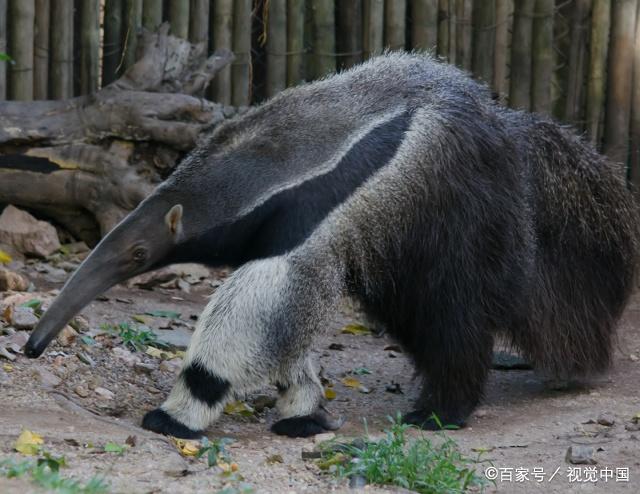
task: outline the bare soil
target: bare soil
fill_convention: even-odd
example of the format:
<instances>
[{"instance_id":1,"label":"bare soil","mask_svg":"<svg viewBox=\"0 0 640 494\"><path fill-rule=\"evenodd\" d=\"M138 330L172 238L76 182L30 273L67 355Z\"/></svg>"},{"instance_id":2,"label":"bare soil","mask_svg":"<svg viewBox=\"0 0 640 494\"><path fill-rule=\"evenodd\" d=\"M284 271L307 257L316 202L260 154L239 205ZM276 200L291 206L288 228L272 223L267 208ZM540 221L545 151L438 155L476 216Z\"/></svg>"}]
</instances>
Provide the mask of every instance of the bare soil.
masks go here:
<instances>
[{"instance_id":1,"label":"bare soil","mask_svg":"<svg viewBox=\"0 0 640 494\"><path fill-rule=\"evenodd\" d=\"M138 366L126 361L117 339L98 334L100 324L131 321L131 316L153 310L173 310L181 314L182 327L191 327L213 289L210 282L216 277L214 272L211 279L190 286L191 291L155 287L152 291L120 285L82 311L98 344L88 347L78 339L65 347L55 342L39 360L30 360L19 354L13 363L0 358L0 458L16 454L12 446L23 427L43 435L46 450L66 457L68 465L63 474L86 480L97 474L105 477L114 492L133 493L170 492L215 492L225 486L240 486L239 481L226 478L215 468L207 468L204 459L184 458L169 439L144 431L138 426L144 413L160 404L172 387L177 366L143 353L135 354ZM640 297L634 297L621 322L613 367L609 373L568 389L552 389L544 378L529 370L492 370L484 400L464 430L447 432L468 456L484 460L476 466L481 473L488 467L513 468L514 481L497 479L487 492L640 492L640 433L630 420L640 411ZM342 334L343 325L360 321L357 313L348 309L336 315L324 335L319 337L313 352L324 378L333 385L337 397L328 404L330 411L347 419L339 434L351 436L363 435L365 418L370 433L379 434L388 424L387 416L408 410L419 388L409 361L384 337ZM313 439L286 439L269 433L269 425L277 419L275 411L268 407L254 416L225 415L207 431L210 438L232 437L229 450L241 477L259 493L349 491L346 481L337 481L320 471L315 462L302 460L300 451L314 447ZM573 481L568 476L567 449L573 445L591 445L599 478L611 468L613 478L596 482ZM62 286L28 264L19 271L32 281L39 294ZM0 479L0 493L39 492L29 481ZM340 382L356 368L366 368L372 373L356 376L371 393L365 394ZM106 442L124 443L128 436L135 436L135 445L120 456L102 451ZM515 482L515 468L527 469L529 481ZM616 481L616 468L628 468L629 482ZM614 425L601 425L596 422L603 412L613 416ZM533 477L534 467L545 471L542 482ZM386 388L396 382L402 393L392 393ZM165 325L167 321L153 317L149 325ZM275 398L275 389L264 389L262 394ZM101 387L112 392L105 397L95 391ZM367 486L366 492L394 490ZM584 481L587 465L579 465ZM283 462L271 462L278 454ZM508 470L498 471L508 477Z\"/></svg>"}]
</instances>

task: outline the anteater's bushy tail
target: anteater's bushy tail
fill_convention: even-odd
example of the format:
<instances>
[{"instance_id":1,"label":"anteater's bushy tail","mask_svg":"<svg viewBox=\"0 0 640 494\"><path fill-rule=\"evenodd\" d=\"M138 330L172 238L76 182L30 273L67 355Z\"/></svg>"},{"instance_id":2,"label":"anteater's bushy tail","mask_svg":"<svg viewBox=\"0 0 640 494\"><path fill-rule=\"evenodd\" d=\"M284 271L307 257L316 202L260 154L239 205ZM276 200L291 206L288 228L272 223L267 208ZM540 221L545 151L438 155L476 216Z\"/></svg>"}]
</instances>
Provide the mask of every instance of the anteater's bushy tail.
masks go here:
<instances>
[{"instance_id":1,"label":"anteater's bushy tail","mask_svg":"<svg viewBox=\"0 0 640 494\"><path fill-rule=\"evenodd\" d=\"M536 247L529 319L513 332L514 341L539 368L563 378L605 370L611 359L611 350L616 324L632 292L637 272L639 237L638 207L626 184L622 166L608 161L575 135L553 123L520 114L517 118L526 123L522 137L528 147L532 188L531 192Z\"/></svg>"}]
</instances>

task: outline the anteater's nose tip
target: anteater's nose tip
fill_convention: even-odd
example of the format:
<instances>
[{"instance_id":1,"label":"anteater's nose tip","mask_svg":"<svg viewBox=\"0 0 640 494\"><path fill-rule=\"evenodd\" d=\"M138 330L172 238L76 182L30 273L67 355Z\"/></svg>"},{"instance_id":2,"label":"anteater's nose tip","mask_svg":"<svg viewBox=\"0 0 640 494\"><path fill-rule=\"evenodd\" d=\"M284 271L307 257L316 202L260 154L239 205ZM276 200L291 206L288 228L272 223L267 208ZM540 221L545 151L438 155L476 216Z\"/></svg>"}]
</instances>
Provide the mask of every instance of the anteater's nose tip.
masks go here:
<instances>
[{"instance_id":1,"label":"anteater's nose tip","mask_svg":"<svg viewBox=\"0 0 640 494\"><path fill-rule=\"evenodd\" d=\"M24 353L27 357L32 358L36 358L40 356L43 352L46 345L44 346L34 342L30 338L26 344L24 348Z\"/></svg>"}]
</instances>

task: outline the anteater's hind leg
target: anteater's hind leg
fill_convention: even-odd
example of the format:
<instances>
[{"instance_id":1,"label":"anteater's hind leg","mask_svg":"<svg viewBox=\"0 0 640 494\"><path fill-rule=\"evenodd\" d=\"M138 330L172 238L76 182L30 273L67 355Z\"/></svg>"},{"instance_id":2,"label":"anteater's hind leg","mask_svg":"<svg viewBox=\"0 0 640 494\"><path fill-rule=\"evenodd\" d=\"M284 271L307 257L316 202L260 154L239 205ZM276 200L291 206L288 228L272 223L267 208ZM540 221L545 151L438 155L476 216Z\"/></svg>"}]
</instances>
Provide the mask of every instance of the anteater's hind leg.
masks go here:
<instances>
[{"instance_id":1,"label":"anteater's hind leg","mask_svg":"<svg viewBox=\"0 0 640 494\"><path fill-rule=\"evenodd\" d=\"M271 429L275 433L292 437L306 437L327 431L339 429L342 424L342 420L331 418L322 405L323 397L323 388L309 358L305 358L294 365L282 365L277 381L279 396L277 407L282 419L275 423Z\"/></svg>"},{"instance_id":2,"label":"anteater's hind leg","mask_svg":"<svg viewBox=\"0 0 640 494\"><path fill-rule=\"evenodd\" d=\"M416 425L424 429L434 430L440 428L440 423L444 426L451 425L460 427L464 426L469 415L481 400L487 376L491 365L493 341L492 335L488 331L473 335L468 334L461 340L451 339L439 345L433 345L429 342L427 351L420 353L416 366L424 381L421 394L416 403L416 409L406 414L403 418L404 422Z\"/></svg>"}]
</instances>

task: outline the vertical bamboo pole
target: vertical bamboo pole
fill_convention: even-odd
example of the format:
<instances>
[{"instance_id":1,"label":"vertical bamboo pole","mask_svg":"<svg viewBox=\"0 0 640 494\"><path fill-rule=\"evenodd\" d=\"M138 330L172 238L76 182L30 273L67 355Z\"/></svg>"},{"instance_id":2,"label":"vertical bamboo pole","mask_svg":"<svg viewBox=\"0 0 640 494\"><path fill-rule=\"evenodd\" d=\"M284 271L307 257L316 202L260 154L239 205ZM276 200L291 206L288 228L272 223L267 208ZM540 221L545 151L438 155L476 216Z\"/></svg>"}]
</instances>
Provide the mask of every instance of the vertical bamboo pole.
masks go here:
<instances>
[{"instance_id":1,"label":"vertical bamboo pole","mask_svg":"<svg viewBox=\"0 0 640 494\"><path fill-rule=\"evenodd\" d=\"M594 0L590 41L589 68L587 82L587 89L586 130L592 142L598 147L602 136L602 128L604 116L604 106L606 98L606 66L608 54L610 25L611 19L611 8L609 0ZM640 84L639 78L637 84Z\"/></svg>"},{"instance_id":2,"label":"vertical bamboo pole","mask_svg":"<svg viewBox=\"0 0 640 494\"><path fill-rule=\"evenodd\" d=\"M266 93L267 97L271 97L283 90L286 86L286 60L287 42L286 38L287 28L287 23L286 0L269 0L268 4L268 26L266 47L267 53L266 80Z\"/></svg>"},{"instance_id":3,"label":"vertical bamboo pole","mask_svg":"<svg viewBox=\"0 0 640 494\"><path fill-rule=\"evenodd\" d=\"M529 110L531 105L532 34L533 20L533 12L536 0L515 0L514 9L514 21L512 47L510 82L509 105L514 108Z\"/></svg>"},{"instance_id":4,"label":"vertical bamboo pole","mask_svg":"<svg viewBox=\"0 0 640 494\"><path fill-rule=\"evenodd\" d=\"M613 3L609 64L607 85L608 93L606 108L603 151L613 160L626 164L629 146L630 108L632 100L632 72L633 68L630 62L634 57L634 51L637 5L639 0L619 0Z\"/></svg>"},{"instance_id":5,"label":"vertical bamboo pole","mask_svg":"<svg viewBox=\"0 0 640 494\"><path fill-rule=\"evenodd\" d=\"M137 46L137 36L142 24L142 0L125 0L123 15L124 19L123 48L123 54L121 60L121 65L120 72L122 72L135 63L136 50Z\"/></svg>"},{"instance_id":6,"label":"vertical bamboo pole","mask_svg":"<svg viewBox=\"0 0 640 494\"><path fill-rule=\"evenodd\" d=\"M122 54L123 1L124 0L106 0L104 8L104 32L103 55L102 78L102 86L105 86L117 78L116 70L119 66ZM65 0L52 0L52 2L65 3L70 3ZM52 10L52 19L55 14ZM52 32L56 31L58 27L52 30Z\"/></svg>"},{"instance_id":7,"label":"vertical bamboo pole","mask_svg":"<svg viewBox=\"0 0 640 494\"><path fill-rule=\"evenodd\" d=\"M232 66L232 104L236 106L248 106L250 102L251 53L251 28L252 0L236 0L233 16L233 34L232 47L236 58Z\"/></svg>"},{"instance_id":8,"label":"vertical bamboo pole","mask_svg":"<svg viewBox=\"0 0 640 494\"><path fill-rule=\"evenodd\" d=\"M493 82L493 70L495 43L496 5L494 0L484 0L482 1L473 3L472 21L473 27L473 43L472 66L474 75L478 78L488 83Z\"/></svg>"},{"instance_id":9,"label":"vertical bamboo pole","mask_svg":"<svg viewBox=\"0 0 640 494\"><path fill-rule=\"evenodd\" d=\"M442 58L448 59L449 53L449 0L438 0L438 23L437 46L437 55Z\"/></svg>"},{"instance_id":10,"label":"vertical bamboo pole","mask_svg":"<svg viewBox=\"0 0 640 494\"><path fill-rule=\"evenodd\" d=\"M630 178L634 186L634 191L637 196L640 189L640 2L638 2L636 20L636 27L634 57L633 93L632 96L631 121L631 149L630 172Z\"/></svg>"},{"instance_id":11,"label":"vertical bamboo pole","mask_svg":"<svg viewBox=\"0 0 640 494\"><path fill-rule=\"evenodd\" d=\"M412 26L411 27L411 38L412 48L423 50L431 50L435 51L437 47L438 33L438 0L412 0L411 7Z\"/></svg>"},{"instance_id":12,"label":"vertical bamboo pole","mask_svg":"<svg viewBox=\"0 0 640 494\"><path fill-rule=\"evenodd\" d=\"M494 90L500 97L501 101L505 101L509 90L508 84L509 48L509 32L511 27L513 0L496 0L496 26L495 45L493 86Z\"/></svg>"},{"instance_id":13,"label":"vertical bamboo pole","mask_svg":"<svg viewBox=\"0 0 640 494\"><path fill-rule=\"evenodd\" d=\"M551 114L551 86L553 62L553 26L554 0L536 0L533 23L532 40L533 49L532 56L531 106L531 111L547 114Z\"/></svg>"},{"instance_id":14,"label":"vertical bamboo pole","mask_svg":"<svg viewBox=\"0 0 640 494\"><path fill-rule=\"evenodd\" d=\"M143 3L142 24L144 28L150 31L155 31L162 22L163 4L163 0L144 0Z\"/></svg>"},{"instance_id":15,"label":"vertical bamboo pole","mask_svg":"<svg viewBox=\"0 0 640 494\"><path fill-rule=\"evenodd\" d=\"M295 86L304 80L304 40L305 0L288 0L287 5L287 50L288 54L287 69L287 86Z\"/></svg>"},{"instance_id":16,"label":"vertical bamboo pole","mask_svg":"<svg viewBox=\"0 0 640 494\"><path fill-rule=\"evenodd\" d=\"M383 48L384 30L384 0L363 0L363 58L366 59L381 53Z\"/></svg>"},{"instance_id":17,"label":"vertical bamboo pole","mask_svg":"<svg viewBox=\"0 0 640 494\"><path fill-rule=\"evenodd\" d=\"M9 4L9 17L11 21L9 52L14 61L9 74L9 91L10 99L16 100L29 101L33 100L33 65L34 59L33 42L35 19L35 0L11 0Z\"/></svg>"},{"instance_id":18,"label":"vertical bamboo pole","mask_svg":"<svg viewBox=\"0 0 640 494\"><path fill-rule=\"evenodd\" d=\"M171 26L171 34L184 39L188 39L189 31L190 4L189 0L169 0L169 19Z\"/></svg>"},{"instance_id":19,"label":"vertical bamboo pole","mask_svg":"<svg viewBox=\"0 0 640 494\"><path fill-rule=\"evenodd\" d=\"M472 0L455 0L456 16L457 21L456 42L456 64L466 70L471 70L472 51L471 46L472 33L471 24Z\"/></svg>"},{"instance_id":20,"label":"vertical bamboo pole","mask_svg":"<svg viewBox=\"0 0 640 494\"><path fill-rule=\"evenodd\" d=\"M448 59L449 63L460 65L456 57L457 53L457 39L458 21L456 11L456 0L449 0L448 5L448 27L449 33L448 49L449 47Z\"/></svg>"},{"instance_id":21,"label":"vertical bamboo pole","mask_svg":"<svg viewBox=\"0 0 640 494\"><path fill-rule=\"evenodd\" d=\"M209 33L210 1L208 0L191 0L190 11L189 36L190 42L195 44L207 41Z\"/></svg>"},{"instance_id":22,"label":"vertical bamboo pole","mask_svg":"<svg viewBox=\"0 0 640 494\"><path fill-rule=\"evenodd\" d=\"M333 0L311 0L312 30L312 43L313 55L311 59L311 73L313 78L319 78L327 74L335 71L336 67L335 53L336 49L335 38L335 13Z\"/></svg>"},{"instance_id":23,"label":"vertical bamboo pole","mask_svg":"<svg viewBox=\"0 0 640 494\"><path fill-rule=\"evenodd\" d=\"M35 0L35 26L34 49L34 99L39 100L44 100L48 98L49 58L50 22L50 0Z\"/></svg>"},{"instance_id":24,"label":"vertical bamboo pole","mask_svg":"<svg viewBox=\"0 0 640 494\"><path fill-rule=\"evenodd\" d=\"M98 90L99 84L99 49L100 23L99 0L85 0L80 4L81 6L80 59L80 94L89 94Z\"/></svg>"},{"instance_id":25,"label":"vertical bamboo pole","mask_svg":"<svg viewBox=\"0 0 640 494\"><path fill-rule=\"evenodd\" d=\"M210 48L212 51L218 49L232 49L233 37L233 0L216 0L213 5L213 13L210 30L213 34L210 38ZM227 66L218 72L212 82L210 94L213 100L225 104L231 104L231 68Z\"/></svg>"},{"instance_id":26,"label":"vertical bamboo pole","mask_svg":"<svg viewBox=\"0 0 640 494\"><path fill-rule=\"evenodd\" d=\"M362 59L362 4L361 0L351 0L347 2L336 2L336 38L337 50L340 54L339 65L340 68L347 68L359 63Z\"/></svg>"},{"instance_id":27,"label":"vertical bamboo pole","mask_svg":"<svg viewBox=\"0 0 640 494\"><path fill-rule=\"evenodd\" d=\"M577 126L582 117L583 82L585 78L585 64L587 40L586 35L587 32L586 27L591 4L591 0L575 0L571 22L569 55L568 64L567 90L566 94L564 118L567 121L572 123Z\"/></svg>"},{"instance_id":28,"label":"vertical bamboo pole","mask_svg":"<svg viewBox=\"0 0 640 494\"><path fill-rule=\"evenodd\" d=\"M7 40L7 24L8 4L8 0L0 0L0 53L6 54L8 45ZM0 59L0 101L7 98L7 62Z\"/></svg>"},{"instance_id":29,"label":"vertical bamboo pole","mask_svg":"<svg viewBox=\"0 0 640 494\"><path fill-rule=\"evenodd\" d=\"M405 47L405 35L406 13L406 4L405 0L398 0L392 1L386 0L384 9L385 13L384 26L384 45L392 50L403 50Z\"/></svg>"},{"instance_id":30,"label":"vertical bamboo pole","mask_svg":"<svg viewBox=\"0 0 640 494\"><path fill-rule=\"evenodd\" d=\"M73 37L74 33L73 24L73 2L66 0L52 0L51 7L51 26L55 26L51 31L51 69L50 92L53 99L66 99L73 96Z\"/></svg>"}]
</instances>

